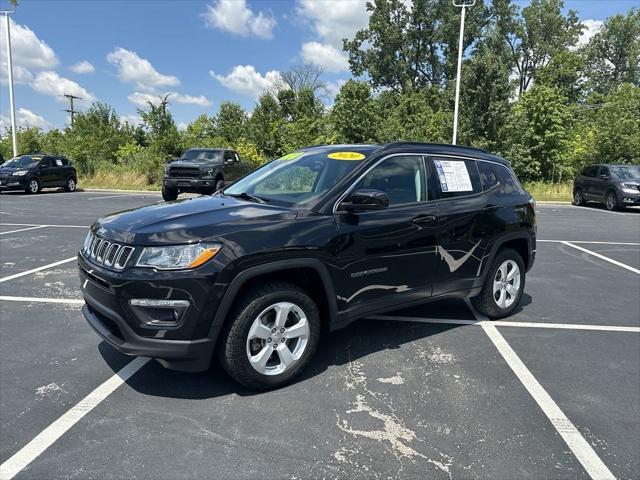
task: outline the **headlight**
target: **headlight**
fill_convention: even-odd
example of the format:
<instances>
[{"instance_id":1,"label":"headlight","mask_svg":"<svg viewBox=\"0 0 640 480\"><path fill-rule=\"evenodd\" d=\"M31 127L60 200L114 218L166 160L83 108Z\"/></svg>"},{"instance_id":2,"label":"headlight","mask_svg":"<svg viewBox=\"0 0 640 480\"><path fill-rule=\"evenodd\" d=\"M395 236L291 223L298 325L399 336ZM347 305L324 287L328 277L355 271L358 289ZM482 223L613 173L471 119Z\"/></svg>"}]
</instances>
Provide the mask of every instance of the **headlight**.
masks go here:
<instances>
[{"instance_id":1,"label":"headlight","mask_svg":"<svg viewBox=\"0 0 640 480\"><path fill-rule=\"evenodd\" d=\"M84 253L88 253L92 238L93 238L91 231L89 231L86 236L84 241L82 250Z\"/></svg>"},{"instance_id":2,"label":"headlight","mask_svg":"<svg viewBox=\"0 0 640 480\"><path fill-rule=\"evenodd\" d=\"M28 170L19 170L17 171L12 173L13 176L23 176L27 174L28 172Z\"/></svg>"},{"instance_id":3,"label":"headlight","mask_svg":"<svg viewBox=\"0 0 640 480\"><path fill-rule=\"evenodd\" d=\"M160 247L145 247L136 264L139 267L150 267L162 270L191 269L200 266L208 261L216 255L222 247L220 245L208 244L181 245Z\"/></svg>"}]
</instances>

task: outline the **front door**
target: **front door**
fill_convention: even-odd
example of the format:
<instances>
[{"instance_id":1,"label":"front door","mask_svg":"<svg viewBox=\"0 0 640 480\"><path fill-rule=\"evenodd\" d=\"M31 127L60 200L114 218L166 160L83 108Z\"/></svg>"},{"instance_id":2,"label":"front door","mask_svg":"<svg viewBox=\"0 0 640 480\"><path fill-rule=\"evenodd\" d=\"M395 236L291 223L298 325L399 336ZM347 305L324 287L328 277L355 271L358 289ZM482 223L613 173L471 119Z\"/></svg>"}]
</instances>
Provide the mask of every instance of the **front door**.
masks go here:
<instances>
[{"instance_id":1,"label":"front door","mask_svg":"<svg viewBox=\"0 0 640 480\"><path fill-rule=\"evenodd\" d=\"M389 198L389 207L383 210L353 213L336 210L335 217L339 234L334 243L337 266L339 270L337 290L338 309L360 314L368 310L394 306L430 296L437 268L435 222L437 215L437 206L427 189L425 162L424 156L402 154L384 159L364 175L350 190L373 189L385 192Z\"/></svg>"}]
</instances>

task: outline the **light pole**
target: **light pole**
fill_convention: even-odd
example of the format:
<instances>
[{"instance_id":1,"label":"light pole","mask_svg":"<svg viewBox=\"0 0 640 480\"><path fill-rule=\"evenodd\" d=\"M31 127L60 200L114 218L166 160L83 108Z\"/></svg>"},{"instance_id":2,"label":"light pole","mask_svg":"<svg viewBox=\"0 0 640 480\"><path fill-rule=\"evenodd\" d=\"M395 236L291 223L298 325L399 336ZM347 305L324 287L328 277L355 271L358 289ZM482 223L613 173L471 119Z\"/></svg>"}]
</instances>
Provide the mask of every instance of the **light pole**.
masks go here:
<instances>
[{"instance_id":1,"label":"light pole","mask_svg":"<svg viewBox=\"0 0 640 480\"><path fill-rule=\"evenodd\" d=\"M474 5L476 0L452 0L454 6L461 8L461 17L457 64L457 72L455 94L454 119L452 144L456 146L457 138L458 117L459 109L459 98L461 75L461 66L463 50L464 28L466 8Z\"/></svg>"},{"instance_id":2,"label":"light pole","mask_svg":"<svg viewBox=\"0 0 640 480\"><path fill-rule=\"evenodd\" d=\"M13 148L13 155L14 157L18 155L16 126L15 109L13 81L12 62L11 47L10 24L10 14L15 12L15 8L14 10L5 10L0 12L5 15L6 29L7 66L8 70L9 95L10 111L12 136Z\"/></svg>"}]
</instances>

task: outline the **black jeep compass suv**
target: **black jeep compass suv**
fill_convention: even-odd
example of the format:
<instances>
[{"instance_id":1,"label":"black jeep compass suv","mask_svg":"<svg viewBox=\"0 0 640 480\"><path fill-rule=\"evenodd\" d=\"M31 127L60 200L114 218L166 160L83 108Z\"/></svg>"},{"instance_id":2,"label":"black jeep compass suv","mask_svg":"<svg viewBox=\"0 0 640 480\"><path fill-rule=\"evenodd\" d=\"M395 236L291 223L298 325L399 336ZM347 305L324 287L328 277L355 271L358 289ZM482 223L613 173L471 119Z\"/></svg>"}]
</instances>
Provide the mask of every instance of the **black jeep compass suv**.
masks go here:
<instances>
[{"instance_id":1,"label":"black jeep compass suv","mask_svg":"<svg viewBox=\"0 0 640 480\"><path fill-rule=\"evenodd\" d=\"M536 249L535 201L521 187L506 161L484 151L471 148L419 143L396 143L384 145L316 146L293 152L267 164L213 196L157 204L104 217L93 224L78 258L86 319L102 338L125 354L153 357L167 367L191 371L206 370L215 352L225 370L240 383L253 388L276 387L294 378L313 357L321 331L342 327L359 318L444 297L470 297L476 308L492 319L507 316L517 307L524 290L526 272L533 266Z\"/></svg>"}]
</instances>

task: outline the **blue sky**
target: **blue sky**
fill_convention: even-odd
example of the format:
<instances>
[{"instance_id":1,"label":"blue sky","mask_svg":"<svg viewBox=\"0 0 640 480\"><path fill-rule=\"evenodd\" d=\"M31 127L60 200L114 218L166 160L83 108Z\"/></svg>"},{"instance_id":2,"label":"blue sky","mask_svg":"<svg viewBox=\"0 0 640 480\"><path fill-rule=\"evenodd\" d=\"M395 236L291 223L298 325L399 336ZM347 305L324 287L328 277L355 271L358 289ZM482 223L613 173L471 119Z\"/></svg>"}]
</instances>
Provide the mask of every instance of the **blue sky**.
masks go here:
<instances>
[{"instance_id":1,"label":"blue sky","mask_svg":"<svg viewBox=\"0 0 640 480\"><path fill-rule=\"evenodd\" d=\"M326 69L325 78L333 92L350 76L344 56L339 51L341 37L349 36L366 24L365 0L214 0L210 1L100 0L20 0L20 5L13 17L12 36L16 102L19 123L45 127L64 127L69 116L61 110L68 107L59 94L66 92L111 104L123 118L135 120L137 107L161 94L172 92L172 111L178 123L183 125L202 113L214 114L222 100L235 100L249 110L260 91L278 77L278 73L304 61L317 63ZM565 7L577 10L580 18L593 30L607 17L640 6L640 0L571 0L565 2ZM0 32L0 128L7 125L9 116L4 27L2 18ZM0 0L0 7L7 8L8 0ZM525 7L529 1L521 0L517 4ZM78 105L81 110L87 108L87 102Z\"/></svg>"}]
</instances>

